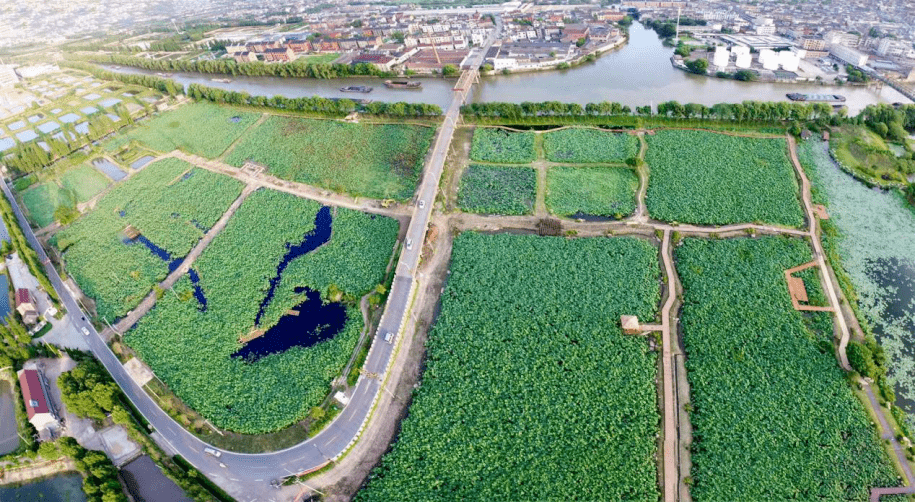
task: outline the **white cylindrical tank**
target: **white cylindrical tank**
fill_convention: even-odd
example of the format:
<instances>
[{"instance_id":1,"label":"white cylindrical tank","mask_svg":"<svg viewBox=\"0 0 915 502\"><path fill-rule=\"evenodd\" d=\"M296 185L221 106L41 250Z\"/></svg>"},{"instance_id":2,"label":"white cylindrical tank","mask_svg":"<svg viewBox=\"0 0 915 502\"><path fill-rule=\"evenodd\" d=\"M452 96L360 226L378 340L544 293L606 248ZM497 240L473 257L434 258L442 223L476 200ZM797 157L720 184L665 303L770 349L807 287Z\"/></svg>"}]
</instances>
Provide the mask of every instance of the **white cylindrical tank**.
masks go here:
<instances>
[{"instance_id":1,"label":"white cylindrical tank","mask_svg":"<svg viewBox=\"0 0 915 502\"><path fill-rule=\"evenodd\" d=\"M722 70L727 67L728 62L729 58L729 53L725 47L721 46L717 46L714 53L713 60L713 65L717 67Z\"/></svg>"},{"instance_id":2,"label":"white cylindrical tank","mask_svg":"<svg viewBox=\"0 0 915 502\"><path fill-rule=\"evenodd\" d=\"M779 53L779 64L783 70L794 72L798 70L799 64L800 59L798 55L790 51L783 51Z\"/></svg>"},{"instance_id":3,"label":"white cylindrical tank","mask_svg":"<svg viewBox=\"0 0 915 502\"><path fill-rule=\"evenodd\" d=\"M774 70L778 69L779 61L778 55L774 51L767 49L763 49L760 53L759 58L759 62L764 69L770 70Z\"/></svg>"},{"instance_id":4,"label":"white cylindrical tank","mask_svg":"<svg viewBox=\"0 0 915 502\"><path fill-rule=\"evenodd\" d=\"M750 53L742 54L737 55L736 62L735 64L737 68L745 69L750 68L752 59Z\"/></svg>"}]
</instances>

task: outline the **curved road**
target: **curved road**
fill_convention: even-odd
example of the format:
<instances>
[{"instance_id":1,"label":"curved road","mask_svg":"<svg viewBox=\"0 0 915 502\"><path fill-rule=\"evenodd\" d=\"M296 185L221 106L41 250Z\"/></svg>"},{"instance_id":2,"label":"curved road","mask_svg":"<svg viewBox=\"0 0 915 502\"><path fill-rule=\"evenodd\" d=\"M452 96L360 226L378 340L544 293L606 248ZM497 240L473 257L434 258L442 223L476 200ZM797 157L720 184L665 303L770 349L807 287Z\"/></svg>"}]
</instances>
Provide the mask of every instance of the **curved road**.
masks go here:
<instances>
[{"instance_id":1,"label":"curved road","mask_svg":"<svg viewBox=\"0 0 915 502\"><path fill-rule=\"evenodd\" d=\"M364 367L366 373L377 375L373 378L360 378L349 403L335 420L318 435L302 443L284 450L261 454L243 454L224 451L218 459L202 452L208 445L186 430L161 409L132 379L89 321L76 320L85 315L49 260L44 250L32 231L6 181L0 183L30 244L37 252L64 307L75 315L69 316L78 329L86 328L91 334L86 338L92 351L109 372L131 402L174 450L232 495L241 500L272 500L275 494L269 483L273 479L318 468L345 452L357 439L376 401L395 346L384 341L384 334L400 332L409 309L414 285L414 277L448 149L467 89L455 92L427 161L417 195L418 200L406 234L406 242L396 269L394 281L384 313ZM500 19L483 48L472 51L465 67L478 68L501 28Z\"/></svg>"}]
</instances>

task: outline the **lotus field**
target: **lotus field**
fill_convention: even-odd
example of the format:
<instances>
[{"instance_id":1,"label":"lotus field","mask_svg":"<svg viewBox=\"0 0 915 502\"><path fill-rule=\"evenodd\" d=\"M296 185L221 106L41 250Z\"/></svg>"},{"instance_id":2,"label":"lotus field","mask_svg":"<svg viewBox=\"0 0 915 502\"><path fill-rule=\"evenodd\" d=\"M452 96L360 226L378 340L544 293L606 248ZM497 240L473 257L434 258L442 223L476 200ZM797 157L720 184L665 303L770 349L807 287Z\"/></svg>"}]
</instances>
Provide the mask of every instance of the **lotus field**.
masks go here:
<instances>
[{"instance_id":1,"label":"lotus field","mask_svg":"<svg viewBox=\"0 0 915 502\"><path fill-rule=\"evenodd\" d=\"M241 193L242 184L234 179L197 168L177 159L164 159L153 164L116 186L101 199L93 211L86 214L53 238L62 253L68 271L86 295L95 300L97 313L111 322L127 313L149 292L153 284L167 276L167 264L141 244L125 244L124 230L129 224L157 246L170 253L173 258L185 256L210 227L217 221L235 198Z\"/></svg>"},{"instance_id":2,"label":"lotus field","mask_svg":"<svg viewBox=\"0 0 915 502\"><path fill-rule=\"evenodd\" d=\"M534 161L536 157L534 145L536 135L532 132L510 132L503 129L495 128L477 127L474 131L471 147L470 158L475 161L499 163L524 164Z\"/></svg>"},{"instance_id":3,"label":"lotus field","mask_svg":"<svg viewBox=\"0 0 915 502\"><path fill-rule=\"evenodd\" d=\"M249 362L231 355L241 347L238 338L250 332L270 282L290 244L299 244L312 229L320 204L288 194L262 189L251 194L194 264L208 305L202 312L186 277L175 286L176 295L166 294L124 339L180 399L219 427L243 433L260 433L274 431L304 418L312 407L318 405L351 355L363 327L362 315L354 304L349 304L345 328L332 338L308 347L296 347ZM332 211L332 238L328 243L292 261L281 276L281 282L259 327L267 330L281 315L302 301L304 295L295 293L297 287L307 287L326 293L332 285L355 300L381 282L397 236L397 221L340 208Z\"/></svg>"},{"instance_id":4,"label":"lotus field","mask_svg":"<svg viewBox=\"0 0 915 502\"><path fill-rule=\"evenodd\" d=\"M434 134L434 128L423 126L395 124L376 125L368 124L354 124L331 120L317 120L271 116L247 135L226 157L228 163L239 167L249 160L266 165L270 173L281 178L317 186L339 192L372 198L406 200L412 196Z\"/></svg>"},{"instance_id":5,"label":"lotus field","mask_svg":"<svg viewBox=\"0 0 915 502\"><path fill-rule=\"evenodd\" d=\"M165 153L178 149L208 158L216 158L221 154L258 119L260 115L231 108L203 102L199 102L181 107L164 113L142 124L127 133L128 137L139 141L154 150ZM109 148L115 149L121 145L123 140L108 143Z\"/></svg>"},{"instance_id":6,"label":"lotus field","mask_svg":"<svg viewBox=\"0 0 915 502\"><path fill-rule=\"evenodd\" d=\"M526 167L477 165L471 165L464 171L458 193L458 206L464 211L489 214L519 215L532 213L536 196L537 183L535 170Z\"/></svg>"},{"instance_id":7,"label":"lotus field","mask_svg":"<svg viewBox=\"0 0 915 502\"><path fill-rule=\"evenodd\" d=\"M812 260L811 250L803 240L774 237L712 241L686 239L676 251L677 268L685 290L680 320L694 410L690 415L694 438L691 448L692 497L696 500L868 500L870 487L898 485L897 476L861 403L854 397L833 353L831 321L826 317L827 328L817 334L806 329L804 314L792 309L783 270Z\"/></svg>"},{"instance_id":8,"label":"lotus field","mask_svg":"<svg viewBox=\"0 0 915 502\"><path fill-rule=\"evenodd\" d=\"M646 159L650 172L646 201L649 214L656 220L709 225L759 222L791 227L801 227L804 221L798 196L799 189L794 170L787 155L785 139L746 138L701 131L662 130L646 137L648 144Z\"/></svg>"},{"instance_id":9,"label":"lotus field","mask_svg":"<svg viewBox=\"0 0 915 502\"><path fill-rule=\"evenodd\" d=\"M92 167L87 165L81 165L69 170L60 176L60 183L65 190L72 190L78 202L85 202L89 200L107 187L111 182L107 177Z\"/></svg>"},{"instance_id":10,"label":"lotus field","mask_svg":"<svg viewBox=\"0 0 915 502\"><path fill-rule=\"evenodd\" d=\"M35 185L21 193L21 197L23 204L28 211L29 216L29 220L40 228L50 225L54 222L54 211L62 204L73 205L68 201L67 194L53 181L47 181L42 183Z\"/></svg>"},{"instance_id":11,"label":"lotus field","mask_svg":"<svg viewBox=\"0 0 915 502\"><path fill-rule=\"evenodd\" d=\"M614 133L597 129L571 128L566 128L544 134L544 149L547 159L554 162L575 163L622 163L627 159L637 156L639 148L639 142L636 136L623 133Z\"/></svg>"},{"instance_id":12,"label":"lotus field","mask_svg":"<svg viewBox=\"0 0 915 502\"><path fill-rule=\"evenodd\" d=\"M562 166L550 168L547 174L546 205L551 213L562 216L571 216L577 214L622 218L632 214L636 207L635 197L639 182L635 173L631 169L619 167L573 167Z\"/></svg>"},{"instance_id":13,"label":"lotus field","mask_svg":"<svg viewBox=\"0 0 915 502\"><path fill-rule=\"evenodd\" d=\"M621 314L639 315L640 319L654 320L660 299L657 249L646 242L631 238L572 239L503 234L491 235L466 232L455 238L450 278L442 298L442 311L428 337L426 369L396 443L371 475L366 487L355 498L362 501L420 500L658 500L656 459L659 416L655 386L656 358L644 337L623 336L618 322Z\"/></svg>"}]
</instances>

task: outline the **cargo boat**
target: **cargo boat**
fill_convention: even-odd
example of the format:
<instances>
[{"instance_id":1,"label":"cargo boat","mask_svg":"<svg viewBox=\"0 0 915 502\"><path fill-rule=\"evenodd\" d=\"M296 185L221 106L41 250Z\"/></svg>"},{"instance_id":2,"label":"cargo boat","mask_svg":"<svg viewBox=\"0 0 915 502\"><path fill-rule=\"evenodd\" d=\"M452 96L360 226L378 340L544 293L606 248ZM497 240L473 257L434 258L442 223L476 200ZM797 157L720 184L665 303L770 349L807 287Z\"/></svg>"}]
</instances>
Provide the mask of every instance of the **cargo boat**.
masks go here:
<instances>
[{"instance_id":1,"label":"cargo boat","mask_svg":"<svg viewBox=\"0 0 915 502\"><path fill-rule=\"evenodd\" d=\"M349 92L368 93L373 91L373 87L363 86L346 86L339 89L340 92Z\"/></svg>"},{"instance_id":2,"label":"cargo boat","mask_svg":"<svg viewBox=\"0 0 915 502\"><path fill-rule=\"evenodd\" d=\"M825 102L845 102L846 98L842 95L830 94L815 94L793 93L789 93L785 95L791 100L796 101Z\"/></svg>"},{"instance_id":3,"label":"cargo boat","mask_svg":"<svg viewBox=\"0 0 915 502\"><path fill-rule=\"evenodd\" d=\"M421 89L423 83L416 81L396 81L388 80L383 83L386 87L394 89Z\"/></svg>"},{"instance_id":4,"label":"cargo boat","mask_svg":"<svg viewBox=\"0 0 915 502\"><path fill-rule=\"evenodd\" d=\"M232 82L232 80L228 78L211 78L211 81L216 82L222 83L226 83L227 84Z\"/></svg>"}]
</instances>

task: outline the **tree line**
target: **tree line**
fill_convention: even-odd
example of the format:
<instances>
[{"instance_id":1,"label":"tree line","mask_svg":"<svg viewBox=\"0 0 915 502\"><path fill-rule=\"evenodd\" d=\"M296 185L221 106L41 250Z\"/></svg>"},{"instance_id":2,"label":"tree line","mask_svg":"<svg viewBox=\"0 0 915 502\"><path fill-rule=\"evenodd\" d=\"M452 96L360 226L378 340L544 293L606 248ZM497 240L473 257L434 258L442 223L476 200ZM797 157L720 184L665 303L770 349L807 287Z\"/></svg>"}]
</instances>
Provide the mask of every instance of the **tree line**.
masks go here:
<instances>
[{"instance_id":1,"label":"tree line","mask_svg":"<svg viewBox=\"0 0 915 502\"><path fill-rule=\"evenodd\" d=\"M335 115L345 115L354 111L375 115L383 115L395 117L432 117L442 115L441 107L433 104L397 102L393 103L378 102L358 103L350 99L333 99L316 96L311 97L291 98L280 96L269 97L248 95L248 93L232 91L195 84L190 84L187 89L187 96L198 100L203 99L218 103L275 108L281 110L314 112Z\"/></svg>"},{"instance_id":2,"label":"tree line","mask_svg":"<svg viewBox=\"0 0 915 502\"><path fill-rule=\"evenodd\" d=\"M637 106L634 110L628 106L613 102L590 103L583 106L576 103L563 103L556 101L508 103L499 102L473 103L462 106L461 112L466 116L513 119L531 117L553 116L558 117L589 117L631 115L646 117L654 116L687 119L705 119L778 122L783 121L805 121L834 116L832 106L825 103L769 102L745 101L741 103L721 103L710 106L693 103L682 104L676 101L659 102L655 111L651 106Z\"/></svg>"},{"instance_id":3,"label":"tree line","mask_svg":"<svg viewBox=\"0 0 915 502\"><path fill-rule=\"evenodd\" d=\"M240 62L227 58L208 60L150 59L121 54L97 54L82 58L88 61L127 66L162 72L192 72L238 76L265 76L328 79L362 76L389 77L397 74L385 71L367 63L359 63L354 65L327 63L316 63L303 60L267 63L262 61Z\"/></svg>"}]
</instances>

